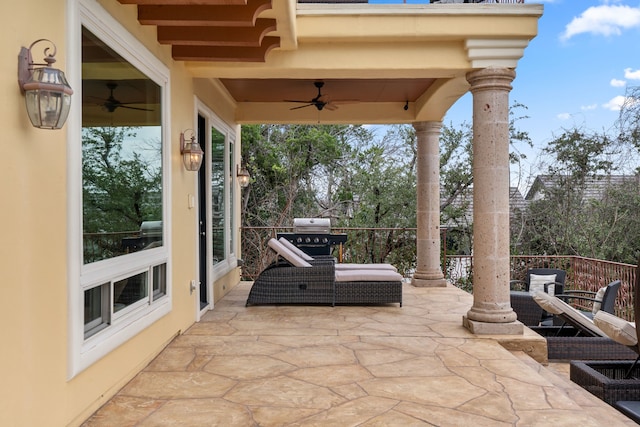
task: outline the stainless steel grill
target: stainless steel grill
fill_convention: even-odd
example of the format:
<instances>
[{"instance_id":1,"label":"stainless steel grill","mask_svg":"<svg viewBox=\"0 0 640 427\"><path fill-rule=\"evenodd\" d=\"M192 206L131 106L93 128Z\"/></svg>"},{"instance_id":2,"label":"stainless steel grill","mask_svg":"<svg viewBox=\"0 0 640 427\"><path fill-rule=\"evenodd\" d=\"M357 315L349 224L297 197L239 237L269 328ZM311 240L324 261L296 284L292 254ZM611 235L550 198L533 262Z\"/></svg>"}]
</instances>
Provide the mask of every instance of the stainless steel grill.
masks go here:
<instances>
[{"instance_id":1,"label":"stainless steel grill","mask_svg":"<svg viewBox=\"0 0 640 427\"><path fill-rule=\"evenodd\" d=\"M322 255L330 255L334 246L346 243L347 239L347 234L332 234L330 220L326 218L295 218L293 224L293 233L278 233L278 238L283 237L285 238L311 256Z\"/></svg>"}]
</instances>

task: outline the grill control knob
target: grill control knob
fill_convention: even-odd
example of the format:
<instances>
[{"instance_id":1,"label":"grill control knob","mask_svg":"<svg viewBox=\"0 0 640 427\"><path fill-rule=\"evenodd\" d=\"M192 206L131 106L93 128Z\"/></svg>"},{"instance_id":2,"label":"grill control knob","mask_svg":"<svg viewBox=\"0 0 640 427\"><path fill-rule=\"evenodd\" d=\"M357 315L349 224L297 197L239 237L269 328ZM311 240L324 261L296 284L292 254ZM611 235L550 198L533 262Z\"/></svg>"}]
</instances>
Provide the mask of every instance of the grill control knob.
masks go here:
<instances>
[{"instance_id":1,"label":"grill control knob","mask_svg":"<svg viewBox=\"0 0 640 427\"><path fill-rule=\"evenodd\" d=\"M311 241L312 240L308 237L306 237L305 240L306 243L310 243Z\"/></svg>"},{"instance_id":2,"label":"grill control knob","mask_svg":"<svg viewBox=\"0 0 640 427\"><path fill-rule=\"evenodd\" d=\"M318 237L314 237L314 243L317 243L315 244L319 243L320 239Z\"/></svg>"},{"instance_id":3,"label":"grill control knob","mask_svg":"<svg viewBox=\"0 0 640 427\"><path fill-rule=\"evenodd\" d=\"M322 240L323 243L326 244L329 242L328 238L324 237Z\"/></svg>"},{"instance_id":4,"label":"grill control knob","mask_svg":"<svg viewBox=\"0 0 640 427\"><path fill-rule=\"evenodd\" d=\"M301 237L297 237L296 240L297 243L302 243L302 239Z\"/></svg>"}]
</instances>

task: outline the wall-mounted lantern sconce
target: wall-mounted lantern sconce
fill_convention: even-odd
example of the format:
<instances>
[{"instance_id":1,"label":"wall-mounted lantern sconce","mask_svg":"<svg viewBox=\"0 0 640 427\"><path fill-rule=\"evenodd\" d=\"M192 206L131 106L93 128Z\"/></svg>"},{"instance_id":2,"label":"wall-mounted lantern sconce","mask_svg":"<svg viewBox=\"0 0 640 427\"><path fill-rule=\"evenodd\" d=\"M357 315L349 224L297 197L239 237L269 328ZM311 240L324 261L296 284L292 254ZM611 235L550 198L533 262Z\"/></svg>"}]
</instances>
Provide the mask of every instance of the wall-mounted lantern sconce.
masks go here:
<instances>
[{"instance_id":1,"label":"wall-mounted lantern sconce","mask_svg":"<svg viewBox=\"0 0 640 427\"><path fill-rule=\"evenodd\" d=\"M186 169L189 171L198 171L203 161L203 151L196 140L195 133L192 129L188 129L180 134L180 151L183 157L183 161ZM185 139L185 133L191 132L191 137L187 142Z\"/></svg>"},{"instance_id":2,"label":"wall-mounted lantern sconce","mask_svg":"<svg viewBox=\"0 0 640 427\"><path fill-rule=\"evenodd\" d=\"M248 171L245 167L240 168L239 164L238 166L237 164L237 178L239 183L242 188L246 188L249 184L250 179L250 175Z\"/></svg>"},{"instance_id":3,"label":"wall-mounted lantern sconce","mask_svg":"<svg viewBox=\"0 0 640 427\"><path fill-rule=\"evenodd\" d=\"M57 51L55 44L48 39L39 39L32 43L28 49L22 46L18 59L18 80L21 90L25 95L26 108L30 119L34 127L46 129L60 129L66 121L70 110L72 90L68 83L64 74L61 70L52 67ZM32 59L31 50L34 45L44 41L50 43L53 47L53 52L49 53L50 47L44 49L44 63L34 63Z\"/></svg>"}]
</instances>

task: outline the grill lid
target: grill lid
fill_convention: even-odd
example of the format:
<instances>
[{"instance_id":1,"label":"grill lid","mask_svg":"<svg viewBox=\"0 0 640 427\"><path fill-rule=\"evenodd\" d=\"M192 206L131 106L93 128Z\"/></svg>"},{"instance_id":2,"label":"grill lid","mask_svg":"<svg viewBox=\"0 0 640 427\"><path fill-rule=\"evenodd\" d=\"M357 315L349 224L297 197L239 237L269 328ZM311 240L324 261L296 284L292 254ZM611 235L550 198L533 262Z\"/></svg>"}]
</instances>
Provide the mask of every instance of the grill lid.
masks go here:
<instances>
[{"instance_id":1,"label":"grill lid","mask_svg":"<svg viewBox=\"0 0 640 427\"><path fill-rule=\"evenodd\" d=\"M331 228L330 219L326 218L294 218L293 225L293 229L294 233L321 234L330 234Z\"/></svg>"}]
</instances>

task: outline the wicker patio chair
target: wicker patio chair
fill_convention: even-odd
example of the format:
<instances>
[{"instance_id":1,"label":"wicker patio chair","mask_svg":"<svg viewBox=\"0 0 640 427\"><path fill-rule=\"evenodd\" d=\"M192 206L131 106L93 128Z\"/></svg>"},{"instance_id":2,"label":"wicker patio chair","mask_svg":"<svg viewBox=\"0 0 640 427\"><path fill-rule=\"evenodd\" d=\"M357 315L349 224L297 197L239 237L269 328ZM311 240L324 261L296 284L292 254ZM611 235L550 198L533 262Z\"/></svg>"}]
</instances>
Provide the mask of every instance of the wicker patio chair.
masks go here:
<instances>
[{"instance_id":1,"label":"wicker patio chair","mask_svg":"<svg viewBox=\"0 0 640 427\"><path fill-rule=\"evenodd\" d=\"M538 268L528 269L524 280L510 280L510 286L511 290L519 290L528 292L532 292L540 290L552 294L563 294L566 277L566 271L560 269Z\"/></svg>"},{"instance_id":2,"label":"wicker patio chair","mask_svg":"<svg viewBox=\"0 0 640 427\"><path fill-rule=\"evenodd\" d=\"M510 286L511 292L510 297L512 309L516 312L519 321L528 326L537 326L542 322L552 323L552 316L544 311L533 299L532 294L537 291L542 291L553 294L563 293L566 274L565 270L542 268L535 268L527 270L525 280L510 280Z\"/></svg>"},{"instance_id":3,"label":"wicker patio chair","mask_svg":"<svg viewBox=\"0 0 640 427\"><path fill-rule=\"evenodd\" d=\"M587 303L592 305L592 311L579 310L585 315L593 319L595 314L601 310L610 314L614 314L616 298L621 284L621 280L616 280L601 288L597 292L580 290L568 290L561 294L555 295L559 298L568 303L576 301L580 303Z\"/></svg>"},{"instance_id":4,"label":"wicker patio chair","mask_svg":"<svg viewBox=\"0 0 640 427\"><path fill-rule=\"evenodd\" d=\"M510 291L510 300L512 309L516 312L518 320L525 325L530 327L534 327L539 325L542 319L543 313L542 307L535 302L531 293L526 291Z\"/></svg>"}]
</instances>

